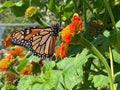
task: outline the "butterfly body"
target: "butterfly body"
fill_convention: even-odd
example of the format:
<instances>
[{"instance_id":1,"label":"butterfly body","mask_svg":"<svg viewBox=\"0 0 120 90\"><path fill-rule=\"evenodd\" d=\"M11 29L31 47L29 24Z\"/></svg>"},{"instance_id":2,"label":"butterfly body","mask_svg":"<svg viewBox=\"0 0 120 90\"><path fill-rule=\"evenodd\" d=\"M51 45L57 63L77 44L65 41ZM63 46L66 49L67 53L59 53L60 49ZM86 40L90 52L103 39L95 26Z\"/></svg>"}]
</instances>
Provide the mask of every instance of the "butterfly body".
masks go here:
<instances>
[{"instance_id":1,"label":"butterfly body","mask_svg":"<svg viewBox=\"0 0 120 90\"><path fill-rule=\"evenodd\" d=\"M55 26L47 27L32 27L22 30L13 32L11 35L11 38L10 38L13 43L21 46L27 47L34 55L39 57L43 59L51 57L54 51L55 44L56 38L58 34L59 30L59 26L57 25L53 25Z\"/></svg>"}]
</instances>

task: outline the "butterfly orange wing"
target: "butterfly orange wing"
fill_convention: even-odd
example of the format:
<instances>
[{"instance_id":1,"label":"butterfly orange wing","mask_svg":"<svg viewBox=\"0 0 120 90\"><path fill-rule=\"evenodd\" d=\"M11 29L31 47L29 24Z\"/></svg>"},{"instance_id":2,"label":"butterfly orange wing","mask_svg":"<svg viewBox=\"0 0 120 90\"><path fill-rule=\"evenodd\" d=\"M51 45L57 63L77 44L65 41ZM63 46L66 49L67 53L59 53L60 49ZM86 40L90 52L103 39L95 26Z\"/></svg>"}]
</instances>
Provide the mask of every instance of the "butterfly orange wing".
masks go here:
<instances>
[{"instance_id":1,"label":"butterfly orange wing","mask_svg":"<svg viewBox=\"0 0 120 90\"><path fill-rule=\"evenodd\" d=\"M58 25L53 25L55 26L47 27L36 27L28 28L23 30L17 31L11 34L13 35L9 36L11 37L11 41L15 44L20 45L26 47L31 50L33 54L43 59L52 56L52 55L54 51L55 43L57 35L59 31L59 29Z\"/></svg>"},{"instance_id":2,"label":"butterfly orange wing","mask_svg":"<svg viewBox=\"0 0 120 90\"><path fill-rule=\"evenodd\" d=\"M10 38L12 34L13 33L17 31L13 30L2 42L3 46L14 46L13 42L11 42Z\"/></svg>"}]
</instances>

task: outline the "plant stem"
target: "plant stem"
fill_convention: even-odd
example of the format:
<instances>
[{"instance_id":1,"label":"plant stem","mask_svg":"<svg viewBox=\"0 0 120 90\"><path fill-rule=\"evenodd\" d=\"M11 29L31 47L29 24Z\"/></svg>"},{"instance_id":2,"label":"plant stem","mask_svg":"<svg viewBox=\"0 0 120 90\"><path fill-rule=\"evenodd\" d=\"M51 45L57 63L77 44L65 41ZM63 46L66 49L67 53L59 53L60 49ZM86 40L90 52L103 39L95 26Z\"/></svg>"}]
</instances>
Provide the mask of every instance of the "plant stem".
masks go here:
<instances>
[{"instance_id":1,"label":"plant stem","mask_svg":"<svg viewBox=\"0 0 120 90\"><path fill-rule=\"evenodd\" d=\"M110 90L114 90L113 79L112 77L110 68L106 60L103 56L94 46L95 45L93 45L86 39L85 39L82 35L80 39L79 38L77 42L79 43L77 44L82 44L80 45L87 47L89 50L90 48L90 51L96 55L98 57L105 67L107 71L110 84ZM77 35L77 37L78 37L78 36Z\"/></svg>"},{"instance_id":2,"label":"plant stem","mask_svg":"<svg viewBox=\"0 0 120 90\"><path fill-rule=\"evenodd\" d=\"M8 70L14 73L18 76L19 76L19 74L13 67L11 63L10 65L10 69Z\"/></svg>"},{"instance_id":3,"label":"plant stem","mask_svg":"<svg viewBox=\"0 0 120 90\"><path fill-rule=\"evenodd\" d=\"M113 61L113 56L112 51L110 45L109 48L110 58L110 62L111 72L112 78L114 76L114 72ZM114 84L114 89L116 90L116 86Z\"/></svg>"},{"instance_id":4,"label":"plant stem","mask_svg":"<svg viewBox=\"0 0 120 90\"><path fill-rule=\"evenodd\" d=\"M107 9L111 19L112 23L113 26L116 34L116 38L119 45L119 37L117 33L117 29L115 25L115 21L112 11L108 2L106 1L108 0L104 0L105 5ZM112 54L110 46L109 49L111 58L110 56L111 68L112 77L114 74L113 69L113 65ZM115 86L114 85L113 89L110 90L115 90ZM112 86L111 85L111 87L112 87Z\"/></svg>"},{"instance_id":5,"label":"plant stem","mask_svg":"<svg viewBox=\"0 0 120 90\"><path fill-rule=\"evenodd\" d=\"M108 0L104 0L105 5L107 9L111 19L114 29L117 31L117 29L115 25L115 21L112 11L108 2L106 1Z\"/></svg>"},{"instance_id":6,"label":"plant stem","mask_svg":"<svg viewBox=\"0 0 120 90\"><path fill-rule=\"evenodd\" d=\"M99 67L98 67L93 63L92 63L94 67L98 70L98 72L106 76L107 76L107 73L99 69Z\"/></svg>"},{"instance_id":7,"label":"plant stem","mask_svg":"<svg viewBox=\"0 0 120 90\"><path fill-rule=\"evenodd\" d=\"M113 62L112 51L110 47L109 45L109 48L110 57L110 61L111 73L113 77L114 75Z\"/></svg>"}]
</instances>

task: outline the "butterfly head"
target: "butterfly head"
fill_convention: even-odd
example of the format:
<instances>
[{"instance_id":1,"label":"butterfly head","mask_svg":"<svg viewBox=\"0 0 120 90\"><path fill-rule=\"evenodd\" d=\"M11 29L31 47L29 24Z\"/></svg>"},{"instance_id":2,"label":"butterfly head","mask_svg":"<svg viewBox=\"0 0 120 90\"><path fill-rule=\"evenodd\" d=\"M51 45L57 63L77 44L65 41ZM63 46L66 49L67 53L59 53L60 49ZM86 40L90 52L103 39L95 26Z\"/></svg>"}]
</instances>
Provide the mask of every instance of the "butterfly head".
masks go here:
<instances>
[{"instance_id":1,"label":"butterfly head","mask_svg":"<svg viewBox=\"0 0 120 90\"><path fill-rule=\"evenodd\" d=\"M57 35L60 30L59 25L60 24L56 24L51 27L53 30L55 35Z\"/></svg>"}]
</instances>

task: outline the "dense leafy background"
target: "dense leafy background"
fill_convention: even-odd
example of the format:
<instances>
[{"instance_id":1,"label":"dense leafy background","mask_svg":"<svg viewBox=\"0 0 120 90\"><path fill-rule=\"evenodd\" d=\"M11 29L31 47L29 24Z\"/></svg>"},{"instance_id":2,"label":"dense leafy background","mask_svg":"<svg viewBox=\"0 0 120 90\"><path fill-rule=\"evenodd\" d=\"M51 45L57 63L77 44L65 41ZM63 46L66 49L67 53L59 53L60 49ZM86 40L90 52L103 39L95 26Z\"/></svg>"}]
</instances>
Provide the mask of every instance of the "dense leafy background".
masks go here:
<instances>
[{"instance_id":1,"label":"dense leafy background","mask_svg":"<svg viewBox=\"0 0 120 90\"><path fill-rule=\"evenodd\" d=\"M71 20L72 15L75 13L79 13L83 20L83 36L92 44L96 47L105 58L108 63L109 67L109 68L113 68L114 73L113 74L113 80L116 85L116 90L120 90L120 67L119 69L120 61L120 11L120 1L118 0L107 0L110 7L112 14L115 17L110 18L111 14L110 15L108 8L107 10L107 5L105 2L106 0L11 0L5 1L7 0L1 0L0 3L1 3L0 8L0 18L1 18L0 22L7 23L24 23L29 22L36 23L36 22L43 26L59 23L61 26L65 26L69 24ZM109 90L110 88L109 83L109 79L106 68L105 67L103 63L99 60L100 58L94 54L92 52L89 48L88 50L85 44L82 46L78 44L79 45L70 45L68 53L66 58L55 61L53 56L52 62L47 60L44 63L39 75L21 75L19 79L17 84L8 84L3 81L3 76L0 76L0 80L1 80L0 86L1 90L9 90L13 89L22 90ZM22 70L28 63L31 60L38 62L39 60L38 58L34 56L30 56L29 58L25 58L21 60L18 56L17 58L20 62L16 67L18 71ZM30 6L35 6L39 9L38 10L37 14L31 18L27 19L25 17L25 13L26 9ZM110 51L112 51L112 57L113 63L111 67L111 58ZM57 43L59 43L60 39L59 37ZM37 72L36 67L35 67L34 71ZM111 50L108 48L111 47Z\"/></svg>"}]
</instances>

